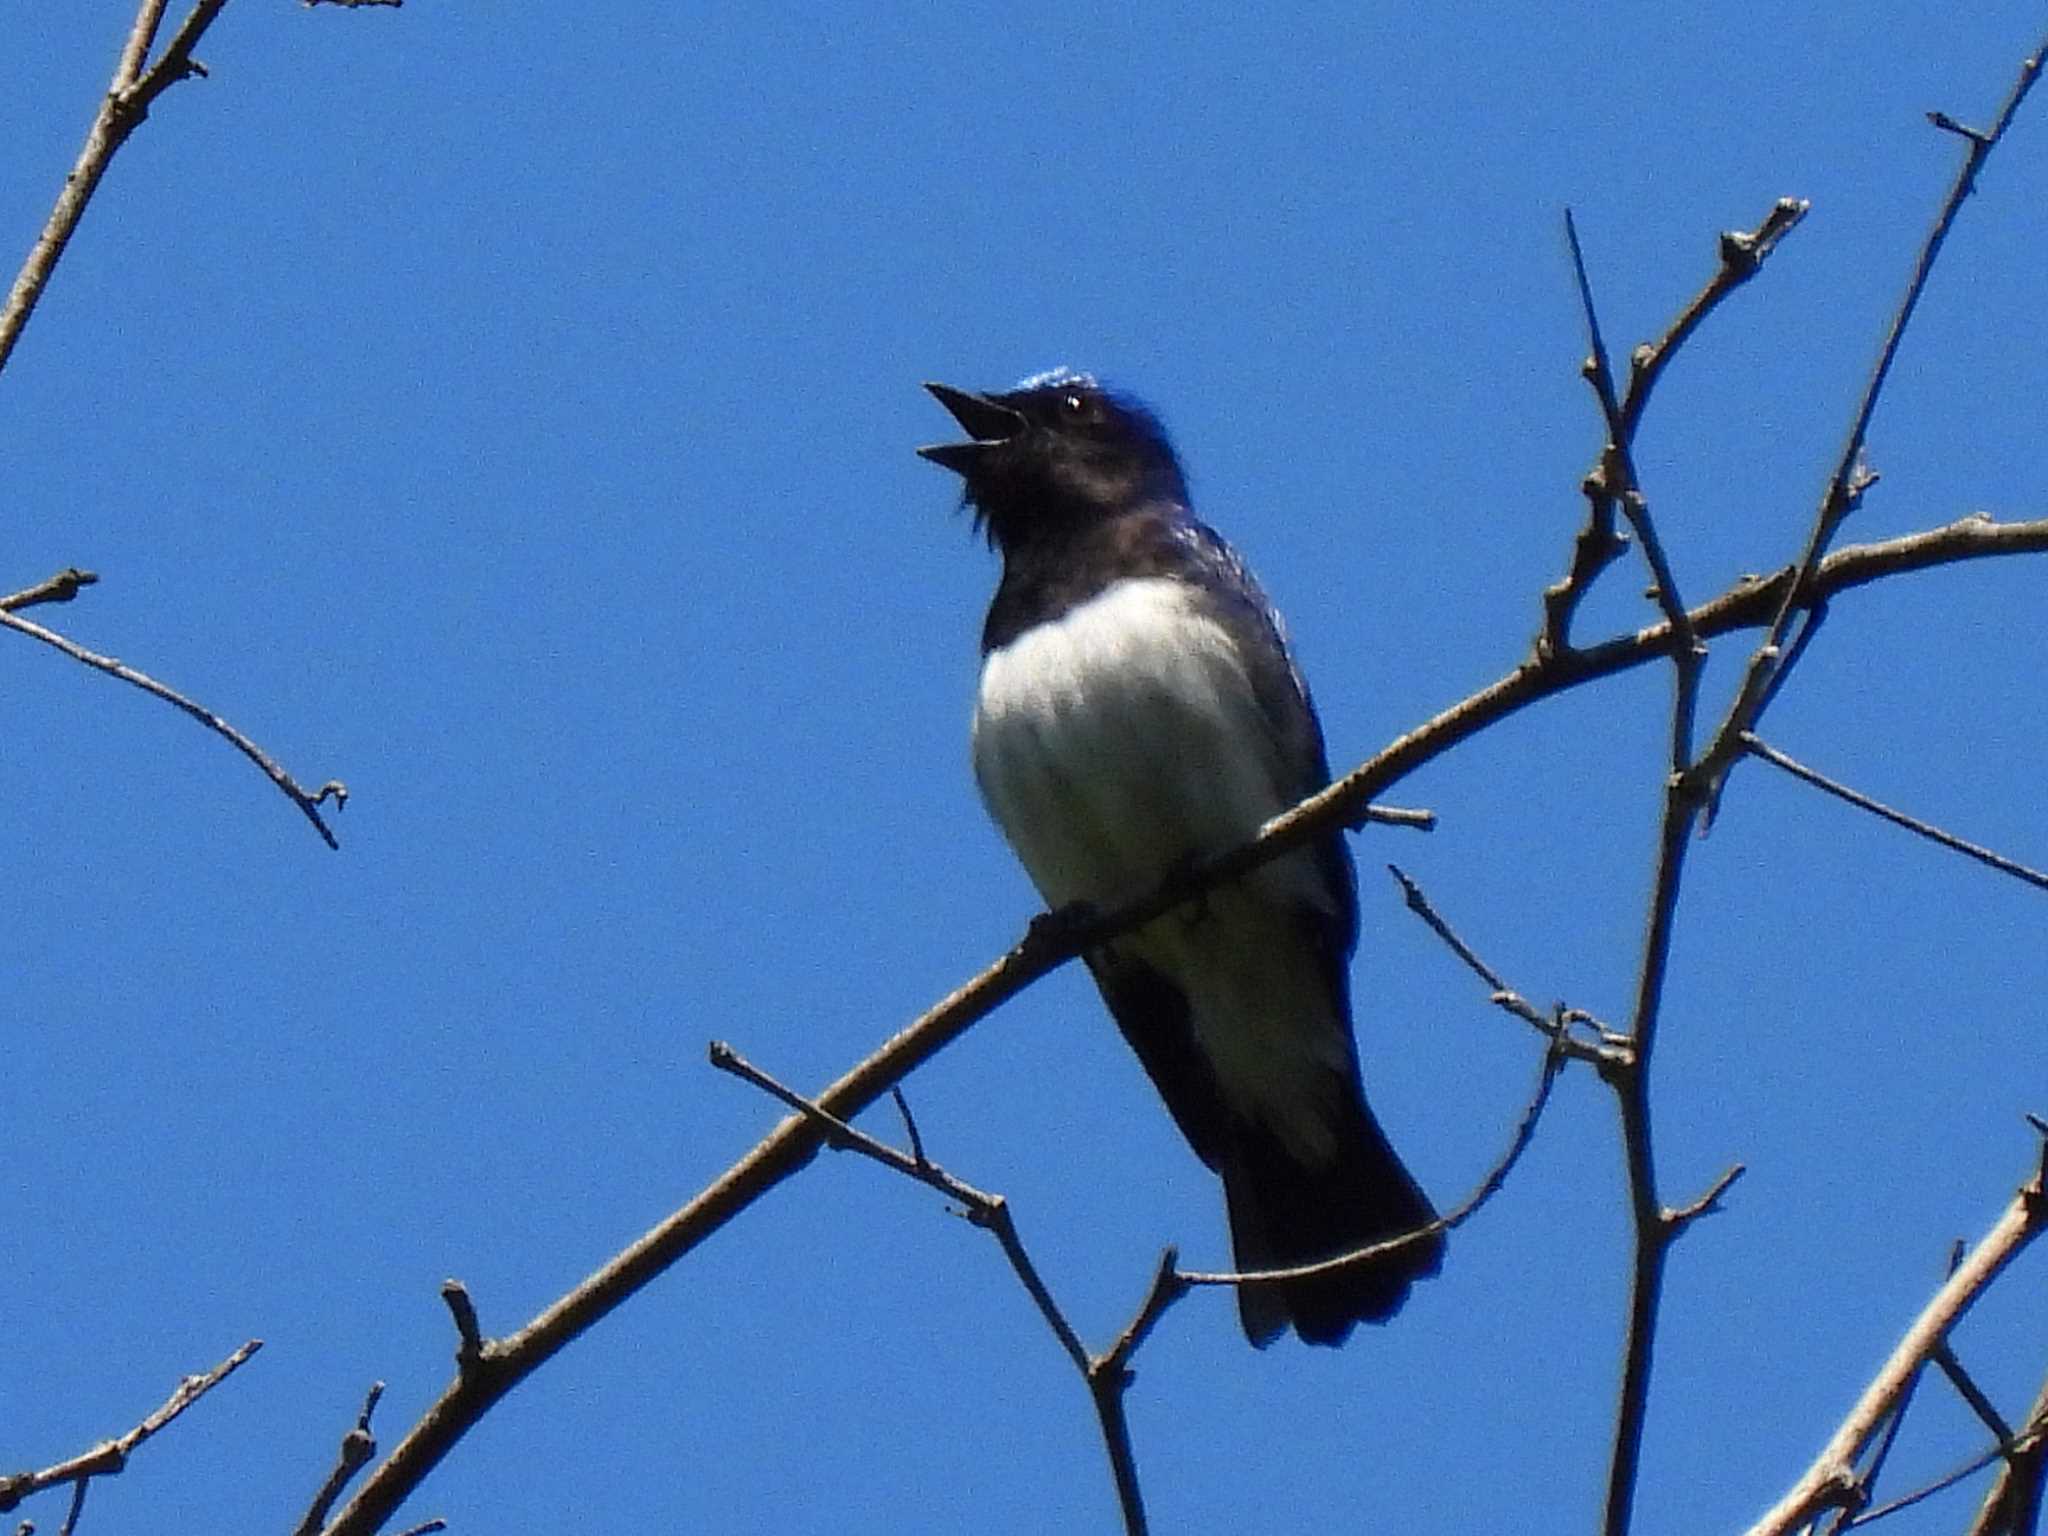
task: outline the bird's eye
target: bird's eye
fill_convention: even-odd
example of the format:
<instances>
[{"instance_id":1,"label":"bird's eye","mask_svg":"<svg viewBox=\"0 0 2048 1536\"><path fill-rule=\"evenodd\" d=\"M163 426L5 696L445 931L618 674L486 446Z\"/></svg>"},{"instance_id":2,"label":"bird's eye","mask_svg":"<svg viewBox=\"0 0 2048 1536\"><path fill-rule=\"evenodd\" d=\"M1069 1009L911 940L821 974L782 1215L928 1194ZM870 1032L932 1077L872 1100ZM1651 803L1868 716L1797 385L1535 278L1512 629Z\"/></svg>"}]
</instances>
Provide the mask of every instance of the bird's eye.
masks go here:
<instances>
[{"instance_id":1,"label":"bird's eye","mask_svg":"<svg viewBox=\"0 0 2048 1536\"><path fill-rule=\"evenodd\" d=\"M1084 415L1086 411L1086 401L1080 394L1070 394L1064 398L1063 407L1069 416L1078 418Z\"/></svg>"}]
</instances>

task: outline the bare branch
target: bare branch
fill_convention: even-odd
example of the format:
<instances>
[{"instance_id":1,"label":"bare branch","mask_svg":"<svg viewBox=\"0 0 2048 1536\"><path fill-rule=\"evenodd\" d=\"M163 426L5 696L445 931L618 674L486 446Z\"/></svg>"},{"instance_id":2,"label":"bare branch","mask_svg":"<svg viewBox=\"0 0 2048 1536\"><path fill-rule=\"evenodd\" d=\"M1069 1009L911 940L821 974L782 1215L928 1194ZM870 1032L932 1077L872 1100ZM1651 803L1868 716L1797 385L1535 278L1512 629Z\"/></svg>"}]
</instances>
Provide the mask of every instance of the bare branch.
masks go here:
<instances>
[{"instance_id":1,"label":"bare branch","mask_svg":"<svg viewBox=\"0 0 2048 1536\"><path fill-rule=\"evenodd\" d=\"M1794 617L1812 602L1807 590L1837 532L1877 478L1864 458L1869 427L1905 333L1950 230L1991 151L1999 144L2040 73L2048 39L2044 36L2024 63L1989 132L1965 134L1969 149L1922 247L1850 426L1845 444L1816 511L1794 581L1785 591L1763 639L1750 660L1742 684L1717 735L1712 752L1711 777L1717 781L1740 752L1739 735L1755 729L1768 692L1774 695L1778 681L1773 674L1788 670L1794 658L1785 655L1784 646Z\"/></svg>"},{"instance_id":2,"label":"bare branch","mask_svg":"<svg viewBox=\"0 0 2048 1536\"><path fill-rule=\"evenodd\" d=\"M1340 780L1267 824L1256 839L1124 909L1077 923L1035 923L1012 950L934 1006L814 1098L819 1108L848 1121L1002 1003L1079 954L1168 910L1213 884L1236 877L1323 833L1360 819L1372 797L1495 721L1552 694L1665 657L1672 644L1668 625L1657 625L1595 646L1524 665L1406 734ZM491 1342L492 1371L459 1376L376 1468L328 1528L325 1536L365 1536L375 1531L500 1396L775 1186L805 1167L826 1141L818 1124L800 1113L787 1119L703 1191L617 1255L509 1338ZM1985 556L2048 551L2048 521L2003 525L1975 518L1884 544L1842 549L1825 561L1813 590L1814 600L1887 576ZM1743 582L1690 613L1695 630L1706 636L1765 623L1781 579Z\"/></svg>"},{"instance_id":3,"label":"bare branch","mask_svg":"<svg viewBox=\"0 0 2048 1536\"><path fill-rule=\"evenodd\" d=\"M2048 889L2048 876L1890 807L1825 776L1767 745L1753 733L1743 732L1741 739L1744 748L1752 755L1770 763L1797 778L1900 827L2041 889Z\"/></svg>"},{"instance_id":4,"label":"bare branch","mask_svg":"<svg viewBox=\"0 0 2048 1536\"><path fill-rule=\"evenodd\" d=\"M66 1483L75 1484L71 1517L66 1523L74 1523L83 1499L83 1484L95 1477L116 1475L123 1471L131 1454L227 1378L262 1347L262 1340L250 1340L206 1373L184 1377L166 1401L126 1433L45 1470L0 1477L0 1514L14 1510L26 1496Z\"/></svg>"},{"instance_id":5,"label":"bare branch","mask_svg":"<svg viewBox=\"0 0 2048 1536\"><path fill-rule=\"evenodd\" d=\"M1607 1030L1583 1010L1559 1006L1546 1015L1506 983L1438 914L1419 885L1397 866L1386 866L1402 889L1406 905L1451 949L1454 955L1490 987L1490 1002L1530 1024L1565 1056L1585 1062L1603 1073L1627 1058L1626 1038ZM1571 1032L1571 1024L1582 1021L1599 1031L1599 1039L1590 1042Z\"/></svg>"},{"instance_id":6,"label":"bare branch","mask_svg":"<svg viewBox=\"0 0 2048 1536\"><path fill-rule=\"evenodd\" d=\"M2042 1509L2044 1480L2048 1478L2048 1381L2044 1381L2030 1408L2026 1423L1965 1536L2034 1536Z\"/></svg>"},{"instance_id":7,"label":"bare branch","mask_svg":"<svg viewBox=\"0 0 2048 1536\"><path fill-rule=\"evenodd\" d=\"M233 745L262 770L280 790L303 812L330 848L338 850L339 843L318 808L331 798L339 808L345 805L349 791L339 780L330 780L315 791L308 791L256 744L219 715L155 679L115 659L88 650L65 637L0 606L0 627L10 628L50 646L85 665L118 678L179 708Z\"/></svg>"},{"instance_id":8,"label":"bare branch","mask_svg":"<svg viewBox=\"0 0 2048 1536\"><path fill-rule=\"evenodd\" d=\"M1631 359L1631 378L1613 435L1630 441L1661 373L1699 324L1729 295L1751 277L1808 210L1806 201L1781 197L1754 232L1728 232L1720 237L1720 268L1681 313L1658 342L1636 348ZM1602 571L1625 550L1627 540L1615 530L1616 494L1602 479L1590 475L1582 487L1588 501L1588 520L1576 537L1567 575L1543 591L1544 624L1536 645L1539 658L1570 648L1569 626L1579 603ZM1592 314L1591 299L1569 211L1567 225L1582 299L1594 339L1594 358L1603 377L1611 377Z\"/></svg>"},{"instance_id":9,"label":"bare branch","mask_svg":"<svg viewBox=\"0 0 2048 1536\"><path fill-rule=\"evenodd\" d=\"M150 103L176 79L192 72L181 65L175 74L164 69L174 55L189 63L191 50L226 0L200 0L157 67L144 76L141 69L161 19L166 0L142 0L108 89L88 131L87 138L43 230L24 263L0 312L0 371L4 369L23 330L115 153L146 117Z\"/></svg>"},{"instance_id":10,"label":"bare branch","mask_svg":"<svg viewBox=\"0 0 2048 1536\"><path fill-rule=\"evenodd\" d=\"M314 1536L325 1522L334 1502L352 1478L375 1457L376 1442L371 1430L371 1418L386 1386L381 1380L371 1386L356 1424L343 1436L336 1464L295 1529L294 1536Z\"/></svg>"},{"instance_id":11,"label":"bare branch","mask_svg":"<svg viewBox=\"0 0 2048 1536\"><path fill-rule=\"evenodd\" d=\"M1209 1272L1181 1271L1177 1278L1186 1286L1234 1286L1284 1283L1322 1276L1374 1261L1382 1256L1462 1226L1498 1193L1530 1144L1558 1074L1569 1054L1561 1038L1553 1036L1543 1059L1537 1085L1502 1154L1472 1193L1454 1209L1420 1228L1321 1261L1277 1270Z\"/></svg>"},{"instance_id":12,"label":"bare branch","mask_svg":"<svg viewBox=\"0 0 2048 1536\"><path fill-rule=\"evenodd\" d=\"M98 583L98 574L71 566L33 587L0 597L0 611L13 612L43 603L72 602L83 587Z\"/></svg>"},{"instance_id":13,"label":"bare branch","mask_svg":"<svg viewBox=\"0 0 2048 1536\"><path fill-rule=\"evenodd\" d=\"M2048 1141L2037 1152L2037 1168L1983 1240L1935 1294L1810 1468L1780 1502L1749 1530L1748 1536L1788 1536L1827 1509L1860 1507L1868 1494L1853 1465L1861 1449L1893 1410L1911 1380L1995 1277L2048 1225L2048 1193L2044 1193L2044 1173L2048 1173Z\"/></svg>"}]
</instances>

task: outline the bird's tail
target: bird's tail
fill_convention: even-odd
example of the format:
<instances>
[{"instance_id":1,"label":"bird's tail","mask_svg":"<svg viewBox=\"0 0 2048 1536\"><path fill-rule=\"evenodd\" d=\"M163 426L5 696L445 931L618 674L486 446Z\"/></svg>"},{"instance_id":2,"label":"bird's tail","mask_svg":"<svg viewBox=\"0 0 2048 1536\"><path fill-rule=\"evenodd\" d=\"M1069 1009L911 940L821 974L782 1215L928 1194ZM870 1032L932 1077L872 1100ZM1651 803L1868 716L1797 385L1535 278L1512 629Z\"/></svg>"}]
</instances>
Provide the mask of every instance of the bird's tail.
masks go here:
<instances>
[{"instance_id":1,"label":"bird's tail","mask_svg":"<svg viewBox=\"0 0 2048 1536\"><path fill-rule=\"evenodd\" d=\"M1265 1127L1238 1121L1222 1170L1236 1265L1242 1271L1296 1267L1350 1252L1415 1230L1435 1219L1436 1212L1358 1094L1340 1129L1336 1154L1326 1163L1306 1163ZM1433 1275L1439 1269L1445 1240L1440 1232L1374 1259L1312 1279L1237 1288L1242 1322L1248 1340L1262 1348L1291 1324L1305 1342L1340 1345L1358 1322L1384 1322L1401 1307L1413 1281Z\"/></svg>"}]
</instances>

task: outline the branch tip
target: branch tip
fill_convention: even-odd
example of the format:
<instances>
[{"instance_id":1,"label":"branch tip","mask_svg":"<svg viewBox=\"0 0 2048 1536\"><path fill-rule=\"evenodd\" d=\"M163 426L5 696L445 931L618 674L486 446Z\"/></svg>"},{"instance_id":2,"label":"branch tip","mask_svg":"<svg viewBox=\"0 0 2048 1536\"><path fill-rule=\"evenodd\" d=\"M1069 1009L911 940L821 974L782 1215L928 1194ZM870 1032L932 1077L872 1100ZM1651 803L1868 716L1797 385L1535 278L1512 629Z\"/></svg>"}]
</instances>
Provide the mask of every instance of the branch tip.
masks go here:
<instances>
[{"instance_id":1,"label":"branch tip","mask_svg":"<svg viewBox=\"0 0 2048 1536\"><path fill-rule=\"evenodd\" d=\"M444 1281L440 1289L440 1295L449 1310L458 1334L457 1362L459 1371L465 1373L483 1358L485 1347L475 1306L465 1286L457 1279L451 1278Z\"/></svg>"}]
</instances>

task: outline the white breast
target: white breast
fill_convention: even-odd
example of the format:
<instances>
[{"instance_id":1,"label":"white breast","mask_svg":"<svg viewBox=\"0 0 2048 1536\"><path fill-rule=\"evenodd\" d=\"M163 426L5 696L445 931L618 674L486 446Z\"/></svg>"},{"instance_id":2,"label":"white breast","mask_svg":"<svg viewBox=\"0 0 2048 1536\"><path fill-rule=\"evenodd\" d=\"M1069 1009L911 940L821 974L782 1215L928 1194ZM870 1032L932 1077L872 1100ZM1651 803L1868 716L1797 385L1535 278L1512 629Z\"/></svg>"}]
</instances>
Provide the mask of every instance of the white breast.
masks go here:
<instances>
[{"instance_id":1,"label":"white breast","mask_svg":"<svg viewBox=\"0 0 2048 1536\"><path fill-rule=\"evenodd\" d=\"M1197 607L1189 587L1167 578L1121 581L1056 621L1032 628L985 660L973 726L973 763L984 798L1048 903L1056 906L1082 898L1106 905L1141 894L1191 855L1216 852L1242 841L1285 806L1271 734L1226 631Z\"/></svg>"},{"instance_id":2,"label":"white breast","mask_svg":"<svg viewBox=\"0 0 2048 1536\"><path fill-rule=\"evenodd\" d=\"M1124 580L1053 622L1030 629L986 658L973 720L973 764L985 800L1049 907L1084 899L1107 908L1142 895L1191 858L1235 847L1294 800L1272 731L1226 631L1202 611L1189 587L1167 578ZM1196 1032L1242 1111L1273 1121L1301 1152L1328 1155L1328 1132L1317 1102L1344 1066L1348 1021L1332 1017L1334 1002L1298 917L1301 903L1333 911L1335 902L1306 852L1289 855L1118 942L1173 978L1192 1002Z\"/></svg>"}]
</instances>

